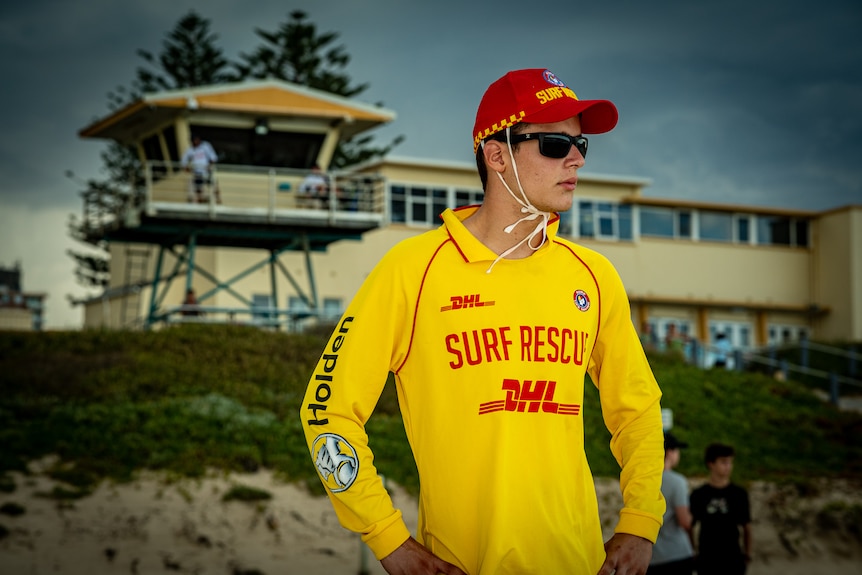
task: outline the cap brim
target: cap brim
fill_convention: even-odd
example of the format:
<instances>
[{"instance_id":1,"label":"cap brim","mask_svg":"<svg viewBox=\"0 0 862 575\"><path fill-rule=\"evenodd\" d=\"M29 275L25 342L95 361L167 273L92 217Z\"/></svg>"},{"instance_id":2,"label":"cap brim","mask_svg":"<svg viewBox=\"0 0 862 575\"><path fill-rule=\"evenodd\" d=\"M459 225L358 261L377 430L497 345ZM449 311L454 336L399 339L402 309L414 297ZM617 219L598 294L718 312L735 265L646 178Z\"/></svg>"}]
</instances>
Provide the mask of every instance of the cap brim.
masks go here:
<instances>
[{"instance_id":1,"label":"cap brim","mask_svg":"<svg viewBox=\"0 0 862 575\"><path fill-rule=\"evenodd\" d=\"M611 131L616 125L618 120L618 112L616 106L608 100L574 100L562 97L555 105L546 106L543 110L526 116L523 120L525 122L542 124L560 122L580 115L582 134L598 134Z\"/></svg>"}]
</instances>

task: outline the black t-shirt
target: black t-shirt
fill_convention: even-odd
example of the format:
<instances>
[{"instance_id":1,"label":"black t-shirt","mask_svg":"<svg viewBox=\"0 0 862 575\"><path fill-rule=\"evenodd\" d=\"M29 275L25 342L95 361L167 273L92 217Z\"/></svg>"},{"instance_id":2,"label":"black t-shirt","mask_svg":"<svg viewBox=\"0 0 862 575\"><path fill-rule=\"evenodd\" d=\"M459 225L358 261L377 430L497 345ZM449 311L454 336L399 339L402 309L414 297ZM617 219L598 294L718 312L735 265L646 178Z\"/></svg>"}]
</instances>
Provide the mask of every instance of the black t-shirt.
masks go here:
<instances>
[{"instance_id":1,"label":"black t-shirt","mask_svg":"<svg viewBox=\"0 0 862 575\"><path fill-rule=\"evenodd\" d=\"M716 488L707 484L694 490L690 496L690 508L694 523L700 523L700 531L698 539L698 551L701 558L736 560L743 555L740 545L740 527L751 522L748 492L743 488L732 483L723 488Z\"/></svg>"}]
</instances>

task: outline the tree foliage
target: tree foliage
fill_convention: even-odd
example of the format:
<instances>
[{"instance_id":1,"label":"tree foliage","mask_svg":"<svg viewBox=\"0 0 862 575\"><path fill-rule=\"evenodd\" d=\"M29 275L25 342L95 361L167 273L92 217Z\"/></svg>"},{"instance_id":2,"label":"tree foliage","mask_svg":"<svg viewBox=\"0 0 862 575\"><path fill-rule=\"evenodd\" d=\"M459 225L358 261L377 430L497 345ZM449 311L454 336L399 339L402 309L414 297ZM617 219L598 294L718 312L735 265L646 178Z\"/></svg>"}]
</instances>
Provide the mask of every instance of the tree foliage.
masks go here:
<instances>
[{"instance_id":1,"label":"tree foliage","mask_svg":"<svg viewBox=\"0 0 862 575\"><path fill-rule=\"evenodd\" d=\"M121 86L109 94L109 107L116 109L123 106L147 93L225 83L236 78L231 71L231 64L223 55L223 50L217 46L218 36L210 31L210 21L198 15L195 11L191 10L179 20L163 41L161 52L157 55L147 50L139 49L136 54L145 61L145 65L137 67L135 78L128 89Z\"/></svg>"},{"instance_id":2,"label":"tree foliage","mask_svg":"<svg viewBox=\"0 0 862 575\"><path fill-rule=\"evenodd\" d=\"M240 53L241 62L235 64L240 79L277 79L324 91L345 97L352 97L362 93L368 88L368 83L353 84L352 79L344 71L350 61L350 57L343 45L335 44L339 37L339 33L331 32L319 33L315 24L308 21L304 11L295 10L289 14L289 19L272 32L256 27L255 32L264 42L251 53ZM396 137L387 145L374 147L372 135L361 135L342 142L337 146L330 164L331 168L340 169L378 157L384 156L403 141L403 136Z\"/></svg>"},{"instance_id":3,"label":"tree foliage","mask_svg":"<svg viewBox=\"0 0 862 575\"><path fill-rule=\"evenodd\" d=\"M137 68L130 87L119 86L108 94L108 109L116 110L140 98L145 93L223 83L233 78L230 64L217 44L218 37L210 29L210 22L192 10L182 16L163 41L161 52L157 55L141 48L136 52L145 64ZM112 140L101 154L104 179L89 181L84 195L98 195L102 202L117 204L142 190L144 183L143 167L133 147ZM70 250L68 254L76 261L76 276L80 284L89 287L105 287L110 273L107 252L102 257Z\"/></svg>"},{"instance_id":4,"label":"tree foliage","mask_svg":"<svg viewBox=\"0 0 862 575\"><path fill-rule=\"evenodd\" d=\"M368 84L353 85L350 77L343 71L350 62L350 57L343 45L331 45L340 37L336 32L318 33L316 25L306 20L306 14L298 10L290 13L289 20L283 23L274 31L267 31L256 27L255 32L264 42L250 54L240 53L241 62L236 64L240 79L278 79L346 97L353 97L368 89Z\"/></svg>"}]
</instances>

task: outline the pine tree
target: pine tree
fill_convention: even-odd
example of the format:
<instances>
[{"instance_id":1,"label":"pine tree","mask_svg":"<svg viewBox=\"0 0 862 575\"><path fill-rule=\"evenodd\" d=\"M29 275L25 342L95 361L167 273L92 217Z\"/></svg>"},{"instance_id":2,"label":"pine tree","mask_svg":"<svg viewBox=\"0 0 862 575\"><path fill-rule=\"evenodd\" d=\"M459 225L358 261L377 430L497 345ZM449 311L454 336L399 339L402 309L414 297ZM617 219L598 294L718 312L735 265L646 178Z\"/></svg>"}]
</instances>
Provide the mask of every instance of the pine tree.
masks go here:
<instances>
[{"instance_id":1,"label":"pine tree","mask_svg":"<svg viewBox=\"0 0 862 575\"><path fill-rule=\"evenodd\" d=\"M108 94L108 108L115 111L138 99L145 93L223 83L234 79L230 64L223 56L223 52L217 45L217 36L210 31L210 22L192 10L182 17L164 39L161 51L157 56L147 50L139 49L136 54L146 62L137 68L135 77L129 88L119 86ZM143 168L134 148L112 140L101 154L105 178L101 180L89 180L84 196L100 197L100 201L118 205L142 190L145 183ZM102 257L70 251L69 255L77 262L76 275L80 284L90 286L103 286L109 270L109 261L106 253Z\"/></svg>"},{"instance_id":2,"label":"pine tree","mask_svg":"<svg viewBox=\"0 0 862 575\"><path fill-rule=\"evenodd\" d=\"M289 20L280 25L275 31L267 31L256 27L255 32L264 42L250 54L240 53L241 63L234 64L241 79L277 79L332 93L344 97L353 97L362 93L368 88L368 83L353 85L350 76L343 71L351 61L344 45L332 45L340 37L336 32L319 33L315 24L308 21L305 12L297 10L290 13ZM386 154L403 141L403 136L395 137L390 144L380 147L371 146L373 136L361 135L338 144L329 167L340 169Z\"/></svg>"},{"instance_id":3,"label":"pine tree","mask_svg":"<svg viewBox=\"0 0 862 575\"><path fill-rule=\"evenodd\" d=\"M265 42L250 54L241 53L240 58L244 61L235 65L241 79L278 79L347 97L357 96L368 88L368 84L351 85L351 78L342 71L351 61L343 45L331 46L340 36L334 32L318 34L316 25L306 20L306 13L297 10L290 13L290 19L272 33L257 27L254 32Z\"/></svg>"},{"instance_id":4,"label":"pine tree","mask_svg":"<svg viewBox=\"0 0 862 575\"><path fill-rule=\"evenodd\" d=\"M210 21L200 16L192 9L178 21L163 41L161 51L157 56L148 50L139 49L136 54L145 61L145 65L136 68L136 76L129 89L121 86L109 94L109 107L116 109L123 106L147 93L224 83L235 79L235 75L231 72L231 63L223 56L223 52L217 45L218 36L210 31Z\"/></svg>"}]
</instances>

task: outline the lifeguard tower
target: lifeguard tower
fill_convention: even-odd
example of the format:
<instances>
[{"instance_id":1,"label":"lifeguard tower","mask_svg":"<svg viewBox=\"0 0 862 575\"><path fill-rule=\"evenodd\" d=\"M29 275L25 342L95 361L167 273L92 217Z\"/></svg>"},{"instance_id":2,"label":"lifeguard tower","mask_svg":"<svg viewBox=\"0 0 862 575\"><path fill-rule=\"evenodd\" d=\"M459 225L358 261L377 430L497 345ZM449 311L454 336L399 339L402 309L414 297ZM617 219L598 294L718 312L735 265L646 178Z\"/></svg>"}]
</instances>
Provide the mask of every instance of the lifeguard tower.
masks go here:
<instances>
[{"instance_id":1,"label":"lifeguard tower","mask_svg":"<svg viewBox=\"0 0 862 575\"><path fill-rule=\"evenodd\" d=\"M82 138L109 139L136 148L144 170L145 184L121 196L96 188L84 193L83 219L72 226L72 234L79 240L108 248L110 256L110 282L101 294L82 302L85 307L85 326L144 328L180 321L234 322L285 328L304 317L318 318L325 315L317 296L311 254L339 240L354 239L384 224L386 208L382 178L374 174L326 171L338 143L394 119L394 112L286 82L267 80L229 84L149 94L79 131ZM211 144L219 157L200 203L189 191L194 179L180 162L194 135ZM300 185L316 164L326 172L326 185L307 191ZM301 309L291 309L279 303L285 289L301 299ZM305 264L301 271L284 263L283 255L302 253ZM196 293L196 306L182 304L189 289Z\"/></svg>"}]
</instances>

